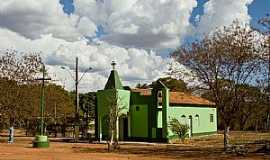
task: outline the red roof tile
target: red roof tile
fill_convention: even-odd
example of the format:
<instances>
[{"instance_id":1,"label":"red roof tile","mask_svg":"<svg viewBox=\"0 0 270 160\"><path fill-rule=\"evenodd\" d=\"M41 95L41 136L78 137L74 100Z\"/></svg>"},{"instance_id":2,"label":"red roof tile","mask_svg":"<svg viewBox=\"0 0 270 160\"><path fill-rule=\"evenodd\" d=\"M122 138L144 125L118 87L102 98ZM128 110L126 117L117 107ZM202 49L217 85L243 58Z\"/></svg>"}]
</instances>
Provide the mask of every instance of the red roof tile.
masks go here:
<instances>
[{"instance_id":1,"label":"red roof tile","mask_svg":"<svg viewBox=\"0 0 270 160\"><path fill-rule=\"evenodd\" d=\"M208 100L201 97L195 96L192 95L187 93L181 92L170 92L170 103L173 104L188 104L205 105L214 105L216 104Z\"/></svg>"},{"instance_id":2,"label":"red roof tile","mask_svg":"<svg viewBox=\"0 0 270 160\"><path fill-rule=\"evenodd\" d=\"M205 105L215 105L215 103L201 97L195 96L192 95L187 93L181 92L170 92L170 104L182 104ZM140 95L148 96L151 95L151 90L149 89L142 89L134 88L136 89L131 89L132 92L136 92L140 93ZM159 102L161 102L161 99L159 99Z\"/></svg>"}]
</instances>

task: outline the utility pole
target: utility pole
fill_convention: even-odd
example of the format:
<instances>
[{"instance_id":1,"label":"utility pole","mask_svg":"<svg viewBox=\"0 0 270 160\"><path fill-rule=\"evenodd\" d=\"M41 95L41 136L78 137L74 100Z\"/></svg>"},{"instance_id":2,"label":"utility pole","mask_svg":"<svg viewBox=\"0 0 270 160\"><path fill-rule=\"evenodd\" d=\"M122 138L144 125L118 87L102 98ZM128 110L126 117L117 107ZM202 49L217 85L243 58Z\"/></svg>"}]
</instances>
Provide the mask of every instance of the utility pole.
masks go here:
<instances>
[{"instance_id":1,"label":"utility pole","mask_svg":"<svg viewBox=\"0 0 270 160\"><path fill-rule=\"evenodd\" d=\"M78 86L80 81L84 76L87 71L92 70L92 68L90 67L86 69L83 73L81 77L78 76L79 72L78 57L76 57L75 62L75 78L74 78L72 73L68 70L67 70L71 76L72 78L75 82L75 99L76 103L75 110L74 129L74 142L78 142L79 136L80 117L79 110L80 112L79 101L79 95ZM66 68L62 66L61 68L63 69L67 69Z\"/></svg>"},{"instance_id":2,"label":"utility pole","mask_svg":"<svg viewBox=\"0 0 270 160\"><path fill-rule=\"evenodd\" d=\"M270 103L270 17L268 14L268 18L266 22L266 26L269 26L267 27L268 29L267 33L266 31L267 40L266 44L267 46L268 54L265 55L268 56L268 84L267 89L268 99L268 103Z\"/></svg>"},{"instance_id":3,"label":"utility pole","mask_svg":"<svg viewBox=\"0 0 270 160\"><path fill-rule=\"evenodd\" d=\"M40 121L39 130L40 128L39 134L37 134L33 143L33 147L40 148L45 148L49 147L49 143L48 138L45 134L44 136L44 120L45 104L45 80L51 80L51 78L45 78L45 66L43 63L42 70L42 74L43 74L42 78L35 79L42 81L41 99L40 106Z\"/></svg>"},{"instance_id":4,"label":"utility pole","mask_svg":"<svg viewBox=\"0 0 270 160\"><path fill-rule=\"evenodd\" d=\"M54 123L56 127L57 117L57 110L56 103L55 101L54 110Z\"/></svg>"},{"instance_id":5,"label":"utility pole","mask_svg":"<svg viewBox=\"0 0 270 160\"><path fill-rule=\"evenodd\" d=\"M75 127L74 129L75 133L75 137L74 141L77 142L78 142L79 134L79 123L80 119L79 112L79 99L78 84L79 82L78 77L79 79L78 72L78 57L76 57L75 72L75 84L76 100L75 116Z\"/></svg>"}]
</instances>

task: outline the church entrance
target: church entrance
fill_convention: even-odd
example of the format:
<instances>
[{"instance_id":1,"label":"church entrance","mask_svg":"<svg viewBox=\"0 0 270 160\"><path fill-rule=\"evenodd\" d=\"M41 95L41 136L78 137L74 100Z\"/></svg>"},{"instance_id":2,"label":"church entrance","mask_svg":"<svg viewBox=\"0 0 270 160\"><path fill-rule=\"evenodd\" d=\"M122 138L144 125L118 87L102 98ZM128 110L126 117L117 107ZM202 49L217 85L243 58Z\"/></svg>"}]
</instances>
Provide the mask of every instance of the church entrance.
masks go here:
<instances>
[{"instance_id":1,"label":"church entrance","mask_svg":"<svg viewBox=\"0 0 270 160\"><path fill-rule=\"evenodd\" d=\"M128 117L126 116L121 116L119 120L119 139L120 141L127 140L128 138Z\"/></svg>"}]
</instances>

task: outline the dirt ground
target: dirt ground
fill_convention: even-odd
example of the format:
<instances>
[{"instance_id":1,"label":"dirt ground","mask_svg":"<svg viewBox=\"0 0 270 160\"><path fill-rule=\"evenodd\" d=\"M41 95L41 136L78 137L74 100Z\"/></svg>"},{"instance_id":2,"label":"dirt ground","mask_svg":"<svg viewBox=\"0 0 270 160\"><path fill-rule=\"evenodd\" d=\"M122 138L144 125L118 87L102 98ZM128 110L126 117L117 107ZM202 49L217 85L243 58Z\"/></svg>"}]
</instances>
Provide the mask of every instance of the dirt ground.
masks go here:
<instances>
[{"instance_id":1,"label":"dirt ground","mask_svg":"<svg viewBox=\"0 0 270 160\"><path fill-rule=\"evenodd\" d=\"M120 150L113 153L107 153L106 144L69 143L63 142L55 139L51 139L50 147L46 149L40 149L32 148L32 142L33 138L29 137L15 137L15 142L12 144L7 144L7 137L4 136L0 137L0 160L156 160L169 159L173 160L180 159L217 159L221 160L230 159L266 159L270 160L270 155L254 152L261 146L260 142L267 140L270 140L270 133L238 132L231 133L231 142L235 144L246 144L250 152L245 156L238 156L234 154L223 154L222 141L223 136L219 134L211 136L196 138L187 141L183 144L168 144L146 143L135 143L133 142L121 144Z\"/></svg>"}]
</instances>

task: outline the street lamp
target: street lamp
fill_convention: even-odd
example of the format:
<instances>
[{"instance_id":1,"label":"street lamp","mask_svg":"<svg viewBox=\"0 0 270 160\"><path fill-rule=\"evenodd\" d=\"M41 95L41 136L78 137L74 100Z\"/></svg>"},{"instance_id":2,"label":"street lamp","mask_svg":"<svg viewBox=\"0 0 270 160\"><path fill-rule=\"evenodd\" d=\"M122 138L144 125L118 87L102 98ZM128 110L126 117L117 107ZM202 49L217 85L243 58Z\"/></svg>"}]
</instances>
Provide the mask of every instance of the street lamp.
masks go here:
<instances>
[{"instance_id":1,"label":"street lamp","mask_svg":"<svg viewBox=\"0 0 270 160\"><path fill-rule=\"evenodd\" d=\"M75 73L75 79L72 74L69 70L67 70L71 76L74 81L75 81L75 85L76 99L75 117L75 127L74 129L75 133L75 137L74 141L77 142L78 142L79 132L79 98L78 85L79 83L86 73L87 72L90 70L92 70L92 68L90 67L86 69L81 77L79 79L78 72L78 57L76 57L76 61L75 66L76 64ZM66 71L66 68L62 66L61 69L65 69Z\"/></svg>"}]
</instances>

